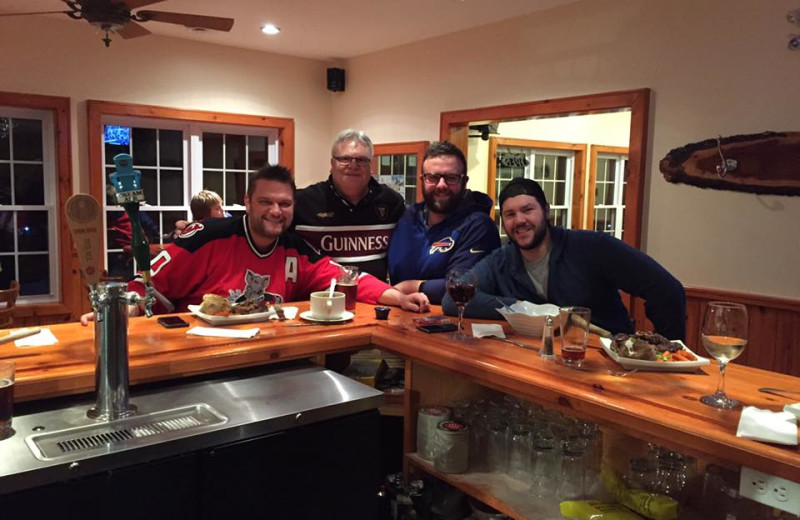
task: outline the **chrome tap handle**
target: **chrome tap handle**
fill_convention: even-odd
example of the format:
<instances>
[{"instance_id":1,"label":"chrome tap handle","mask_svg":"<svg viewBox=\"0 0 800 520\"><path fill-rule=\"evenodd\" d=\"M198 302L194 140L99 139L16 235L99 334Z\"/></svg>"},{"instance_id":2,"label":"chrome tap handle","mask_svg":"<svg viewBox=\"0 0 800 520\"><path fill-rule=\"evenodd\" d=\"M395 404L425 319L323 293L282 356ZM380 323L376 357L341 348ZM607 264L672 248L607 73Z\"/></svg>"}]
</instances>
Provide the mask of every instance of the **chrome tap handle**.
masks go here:
<instances>
[{"instance_id":1,"label":"chrome tap handle","mask_svg":"<svg viewBox=\"0 0 800 520\"><path fill-rule=\"evenodd\" d=\"M146 282L145 285L146 291L145 296L141 296L137 293L132 291L126 292L122 298L125 303L129 305L137 305L142 304L145 311L145 316L149 318L153 316L152 308L155 302L155 290L150 282Z\"/></svg>"},{"instance_id":2,"label":"chrome tap handle","mask_svg":"<svg viewBox=\"0 0 800 520\"><path fill-rule=\"evenodd\" d=\"M105 313L101 312L101 309L108 305L108 301L106 293L98 290L98 286L95 285L90 286L89 297L90 303L95 315L95 321L99 322L103 321L103 317Z\"/></svg>"}]
</instances>

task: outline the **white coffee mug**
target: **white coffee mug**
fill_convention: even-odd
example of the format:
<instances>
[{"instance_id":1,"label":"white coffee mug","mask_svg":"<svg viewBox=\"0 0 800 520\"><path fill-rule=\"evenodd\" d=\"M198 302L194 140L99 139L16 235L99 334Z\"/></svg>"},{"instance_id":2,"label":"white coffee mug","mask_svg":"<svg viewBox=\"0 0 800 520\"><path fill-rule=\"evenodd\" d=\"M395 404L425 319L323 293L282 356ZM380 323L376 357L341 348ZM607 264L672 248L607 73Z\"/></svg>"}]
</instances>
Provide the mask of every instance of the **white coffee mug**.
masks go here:
<instances>
[{"instance_id":1,"label":"white coffee mug","mask_svg":"<svg viewBox=\"0 0 800 520\"><path fill-rule=\"evenodd\" d=\"M310 308L312 317L321 320L332 320L342 318L345 311L345 293L334 291L331 297L329 291L320 291L310 294Z\"/></svg>"}]
</instances>

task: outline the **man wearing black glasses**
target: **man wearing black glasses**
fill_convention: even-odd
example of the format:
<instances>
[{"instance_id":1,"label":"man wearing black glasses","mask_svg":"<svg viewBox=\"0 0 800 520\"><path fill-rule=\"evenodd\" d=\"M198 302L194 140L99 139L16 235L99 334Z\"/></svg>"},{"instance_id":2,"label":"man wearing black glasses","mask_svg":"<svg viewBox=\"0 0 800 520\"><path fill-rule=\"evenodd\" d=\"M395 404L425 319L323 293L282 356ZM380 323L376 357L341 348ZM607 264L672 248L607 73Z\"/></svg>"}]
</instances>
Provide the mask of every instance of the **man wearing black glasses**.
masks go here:
<instances>
[{"instance_id":1,"label":"man wearing black glasses","mask_svg":"<svg viewBox=\"0 0 800 520\"><path fill-rule=\"evenodd\" d=\"M333 144L329 179L297 191L295 215L295 230L315 248L341 264L354 265L382 280L387 280L386 256L392 232L404 209L403 197L388 186L379 183L372 177L371 168L374 147L369 137L363 131L345 130L338 135Z\"/></svg>"},{"instance_id":2,"label":"man wearing black glasses","mask_svg":"<svg viewBox=\"0 0 800 520\"><path fill-rule=\"evenodd\" d=\"M489 215L493 202L487 195L467 189L466 160L461 150L449 142L433 142L426 151L423 159L421 182L423 186L424 201L408 207L398 223L389 248L389 267L390 281L398 289L407 294L424 291L432 304L440 304L445 293L445 277L448 270L459 267L469 269L482 258L501 245L497 227Z\"/></svg>"}]
</instances>

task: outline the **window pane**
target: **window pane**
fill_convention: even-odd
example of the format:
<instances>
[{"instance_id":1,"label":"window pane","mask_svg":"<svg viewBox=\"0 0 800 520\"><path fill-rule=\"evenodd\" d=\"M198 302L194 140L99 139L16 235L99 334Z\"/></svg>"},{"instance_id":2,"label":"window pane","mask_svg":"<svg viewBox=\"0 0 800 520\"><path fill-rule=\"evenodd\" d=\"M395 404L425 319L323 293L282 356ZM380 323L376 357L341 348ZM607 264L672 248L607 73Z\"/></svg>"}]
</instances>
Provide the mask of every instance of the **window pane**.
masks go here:
<instances>
[{"instance_id":1,"label":"window pane","mask_svg":"<svg viewBox=\"0 0 800 520\"><path fill-rule=\"evenodd\" d=\"M159 212L155 211L142 211L140 214L140 222L144 233L147 239L151 243L157 243L160 241L159 220Z\"/></svg>"},{"instance_id":2,"label":"window pane","mask_svg":"<svg viewBox=\"0 0 800 520\"><path fill-rule=\"evenodd\" d=\"M405 201L407 204L411 204L415 202L416 202L416 188L414 187L412 188L406 188L405 191Z\"/></svg>"},{"instance_id":3,"label":"window pane","mask_svg":"<svg viewBox=\"0 0 800 520\"><path fill-rule=\"evenodd\" d=\"M225 162L226 168L233 169L246 169L245 158L245 135L236 135L226 134L225 139Z\"/></svg>"},{"instance_id":4,"label":"window pane","mask_svg":"<svg viewBox=\"0 0 800 520\"><path fill-rule=\"evenodd\" d=\"M17 217L18 251L48 251L48 213L45 211L18 211Z\"/></svg>"},{"instance_id":5,"label":"window pane","mask_svg":"<svg viewBox=\"0 0 800 520\"><path fill-rule=\"evenodd\" d=\"M108 275L112 277L120 278L124 281L130 281L133 277L133 258L127 254L122 252L108 253Z\"/></svg>"},{"instance_id":6,"label":"window pane","mask_svg":"<svg viewBox=\"0 0 800 520\"><path fill-rule=\"evenodd\" d=\"M256 170L267 164L268 158L268 141L267 137L261 136L248 136L248 169L252 170Z\"/></svg>"},{"instance_id":7,"label":"window pane","mask_svg":"<svg viewBox=\"0 0 800 520\"><path fill-rule=\"evenodd\" d=\"M133 128L131 143L133 160L135 165L142 166L157 166L157 130L146 128Z\"/></svg>"},{"instance_id":8,"label":"window pane","mask_svg":"<svg viewBox=\"0 0 800 520\"><path fill-rule=\"evenodd\" d=\"M38 164L16 164L14 168L14 181L15 203L18 205L44 205L44 174L42 165Z\"/></svg>"},{"instance_id":9,"label":"window pane","mask_svg":"<svg viewBox=\"0 0 800 520\"><path fill-rule=\"evenodd\" d=\"M203 173L203 180L202 189L213 191L219 194L223 194L224 191L223 186L223 175L221 172L205 171Z\"/></svg>"},{"instance_id":10,"label":"window pane","mask_svg":"<svg viewBox=\"0 0 800 520\"><path fill-rule=\"evenodd\" d=\"M243 204L245 192L246 192L246 174L242 172L226 172L226 182L224 200L224 205Z\"/></svg>"},{"instance_id":11,"label":"window pane","mask_svg":"<svg viewBox=\"0 0 800 520\"><path fill-rule=\"evenodd\" d=\"M160 148L160 166L166 166L183 167L183 136L181 131L175 130L160 130L159 136Z\"/></svg>"},{"instance_id":12,"label":"window pane","mask_svg":"<svg viewBox=\"0 0 800 520\"><path fill-rule=\"evenodd\" d=\"M392 157L389 155L383 155L379 157L379 170L378 175L391 175L391 163Z\"/></svg>"},{"instance_id":13,"label":"window pane","mask_svg":"<svg viewBox=\"0 0 800 520\"><path fill-rule=\"evenodd\" d=\"M203 168L223 168L223 147L222 134L216 133L203 133L202 139L203 161Z\"/></svg>"},{"instance_id":14,"label":"window pane","mask_svg":"<svg viewBox=\"0 0 800 520\"><path fill-rule=\"evenodd\" d=\"M141 175L141 186L144 193L145 201L152 205L158 204L158 198L156 170L152 169L145 169L140 169Z\"/></svg>"},{"instance_id":15,"label":"window pane","mask_svg":"<svg viewBox=\"0 0 800 520\"><path fill-rule=\"evenodd\" d=\"M179 171L161 170L161 205L184 205L184 183L183 171Z\"/></svg>"},{"instance_id":16,"label":"window pane","mask_svg":"<svg viewBox=\"0 0 800 520\"><path fill-rule=\"evenodd\" d=\"M567 176L567 169L568 157L557 157L555 166L556 166L555 178L559 180L565 181Z\"/></svg>"},{"instance_id":17,"label":"window pane","mask_svg":"<svg viewBox=\"0 0 800 520\"><path fill-rule=\"evenodd\" d=\"M0 164L0 205L8 205L12 204L11 189L11 185L10 164Z\"/></svg>"},{"instance_id":18,"label":"window pane","mask_svg":"<svg viewBox=\"0 0 800 520\"><path fill-rule=\"evenodd\" d=\"M401 174L405 171L405 155L393 155L393 164L392 173L396 175Z\"/></svg>"},{"instance_id":19,"label":"window pane","mask_svg":"<svg viewBox=\"0 0 800 520\"><path fill-rule=\"evenodd\" d=\"M106 239L107 249L111 250L116 249L121 249L130 245L131 230L129 218L126 213L119 211L110 211L106 213L107 235Z\"/></svg>"},{"instance_id":20,"label":"window pane","mask_svg":"<svg viewBox=\"0 0 800 520\"><path fill-rule=\"evenodd\" d=\"M613 183L609 183L605 185L606 189L605 190L605 196L603 204L608 205L614 205L614 187Z\"/></svg>"},{"instance_id":21,"label":"window pane","mask_svg":"<svg viewBox=\"0 0 800 520\"><path fill-rule=\"evenodd\" d=\"M50 293L49 266L48 255L25 255L19 257L19 272L20 296L42 295L46 295Z\"/></svg>"},{"instance_id":22,"label":"window pane","mask_svg":"<svg viewBox=\"0 0 800 520\"><path fill-rule=\"evenodd\" d=\"M22 119L12 119L13 145L13 158L18 161L22 160L27 161L43 161L42 124L41 120Z\"/></svg>"},{"instance_id":23,"label":"window pane","mask_svg":"<svg viewBox=\"0 0 800 520\"><path fill-rule=\"evenodd\" d=\"M14 225L13 220L14 212L10 211L0 211L0 252L14 252Z\"/></svg>"},{"instance_id":24,"label":"window pane","mask_svg":"<svg viewBox=\"0 0 800 520\"><path fill-rule=\"evenodd\" d=\"M559 204L566 204L566 182L557 182L555 185L555 200L560 201Z\"/></svg>"},{"instance_id":25,"label":"window pane","mask_svg":"<svg viewBox=\"0 0 800 520\"><path fill-rule=\"evenodd\" d=\"M0 256L0 289L9 289L11 280L16 280L18 279L15 268L14 256Z\"/></svg>"},{"instance_id":26,"label":"window pane","mask_svg":"<svg viewBox=\"0 0 800 520\"><path fill-rule=\"evenodd\" d=\"M104 143L105 151L105 163L109 165L113 164L113 158L117 155L121 153L130 154L130 145L114 144Z\"/></svg>"},{"instance_id":27,"label":"window pane","mask_svg":"<svg viewBox=\"0 0 800 520\"><path fill-rule=\"evenodd\" d=\"M11 122L10 118L0 117L0 160L10 160L10 126Z\"/></svg>"}]
</instances>

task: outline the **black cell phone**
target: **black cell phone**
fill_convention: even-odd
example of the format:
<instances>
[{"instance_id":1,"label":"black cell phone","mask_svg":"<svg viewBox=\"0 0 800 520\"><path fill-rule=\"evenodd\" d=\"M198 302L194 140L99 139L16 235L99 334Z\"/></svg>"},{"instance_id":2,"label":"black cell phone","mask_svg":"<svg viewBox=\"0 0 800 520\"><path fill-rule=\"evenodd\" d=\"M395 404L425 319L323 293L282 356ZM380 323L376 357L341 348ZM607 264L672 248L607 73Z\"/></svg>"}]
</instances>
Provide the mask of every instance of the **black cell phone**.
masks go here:
<instances>
[{"instance_id":1,"label":"black cell phone","mask_svg":"<svg viewBox=\"0 0 800 520\"><path fill-rule=\"evenodd\" d=\"M417 329L423 332L430 333L435 333L450 332L455 331L459 328L454 324L442 324L440 325L428 325L418 326Z\"/></svg>"},{"instance_id":2,"label":"black cell phone","mask_svg":"<svg viewBox=\"0 0 800 520\"><path fill-rule=\"evenodd\" d=\"M160 317L156 320L159 324L166 328L175 328L188 327L189 323L185 321L181 318L177 316L169 316L167 317Z\"/></svg>"}]
</instances>

